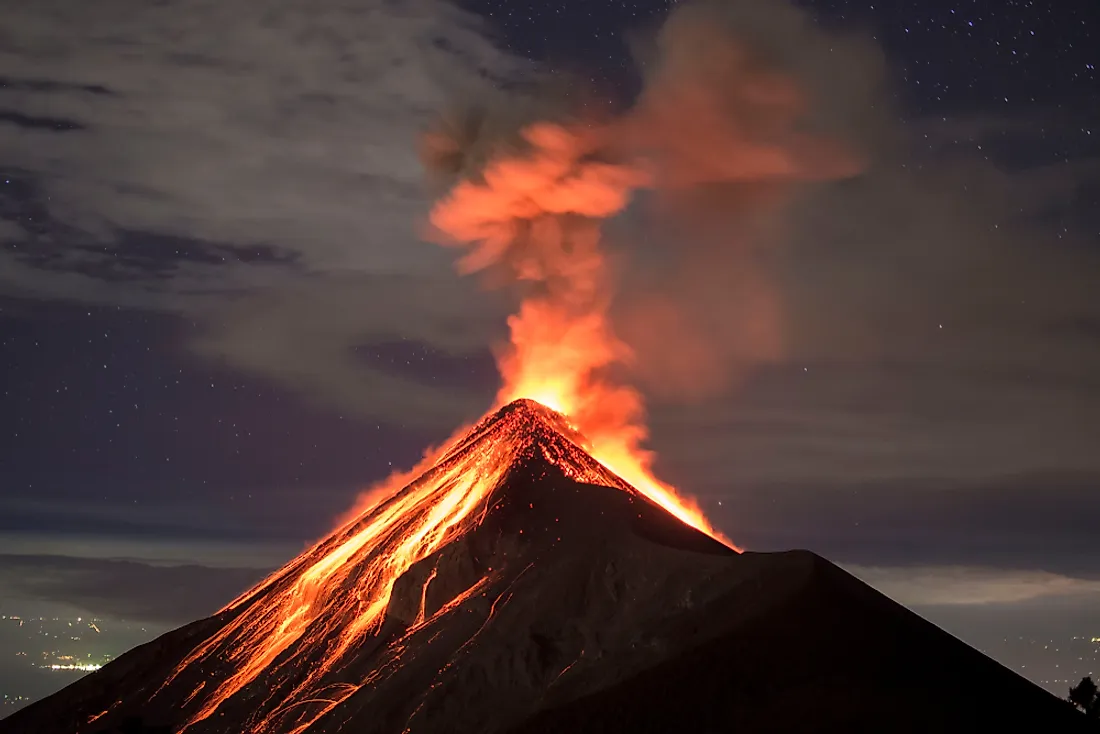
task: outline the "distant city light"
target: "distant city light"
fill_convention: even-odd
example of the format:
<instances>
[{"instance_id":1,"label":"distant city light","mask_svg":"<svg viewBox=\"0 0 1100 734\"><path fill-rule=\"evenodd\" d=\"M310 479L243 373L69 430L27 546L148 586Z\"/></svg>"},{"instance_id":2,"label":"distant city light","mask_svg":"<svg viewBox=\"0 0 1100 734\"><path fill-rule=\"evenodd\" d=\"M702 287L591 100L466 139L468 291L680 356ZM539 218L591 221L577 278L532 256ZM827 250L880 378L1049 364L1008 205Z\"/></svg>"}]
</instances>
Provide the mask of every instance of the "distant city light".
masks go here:
<instances>
[{"instance_id":1,"label":"distant city light","mask_svg":"<svg viewBox=\"0 0 1100 734\"><path fill-rule=\"evenodd\" d=\"M99 670L102 666L98 664L54 664L47 666L41 666L52 670L72 670L89 672Z\"/></svg>"}]
</instances>

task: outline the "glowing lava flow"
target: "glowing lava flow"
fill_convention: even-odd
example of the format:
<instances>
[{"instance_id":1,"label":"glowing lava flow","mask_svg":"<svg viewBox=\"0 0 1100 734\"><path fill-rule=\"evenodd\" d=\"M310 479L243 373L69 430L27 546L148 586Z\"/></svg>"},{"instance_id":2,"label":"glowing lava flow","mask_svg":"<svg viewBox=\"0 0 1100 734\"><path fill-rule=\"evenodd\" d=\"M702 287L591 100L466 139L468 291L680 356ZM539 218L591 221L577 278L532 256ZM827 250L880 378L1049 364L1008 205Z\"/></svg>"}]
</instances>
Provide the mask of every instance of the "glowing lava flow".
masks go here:
<instances>
[{"instance_id":1,"label":"glowing lava flow","mask_svg":"<svg viewBox=\"0 0 1100 734\"><path fill-rule=\"evenodd\" d=\"M248 726L251 732L302 732L381 673L377 669L351 683L333 679L355 647L365 642L385 621L395 581L419 561L445 546L490 510L488 499L520 458L535 451L573 480L639 492L685 523L721 539L698 510L688 505L649 472L651 456L641 448L646 436L643 402L638 392L608 376L614 367L628 363L632 355L611 330L606 295L607 268L600 247L600 221L623 208L632 189L645 181L637 171L589 158L582 139L552 125L528 130L532 153L490 163L482 182L462 181L432 212L432 222L471 249L462 263L467 271L493 266L541 286L509 321L511 341L498 358L504 386L498 395L498 410L440 452L433 452L411 472L393 477L374 492L387 496L222 611L231 617L222 629L190 653L160 690L177 680L200 696L182 731L205 721L238 695L255 715ZM203 670L229 670L222 679L210 681ZM432 621L422 615L413 622L418 628ZM437 615L462 603L455 599Z\"/></svg>"},{"instance_id":2,"label":"glowing lava flow","mask_svg":"<svg viewBox=\"0 0 1100 734\"><path fill-rule=\"evenodd\" d=\"M205 683L199 704L181 731L204 721L236 694L253 696L266 691L268 704L277 694L281 705L254 707L264 713L250 725L253 732L285 731L300 732L359 689L360 685L334 684L325 676L338 670L350 650L380 628L396 580L414 564L447 544L488 511L488 497L521 458L535 451L570 478L582 482L632 489L577 447L581 440L561 416L530 401L519 401L486 418L438 456L428 456L418 469L425 473L403 488L394 485L392 495L306 552L222 611L235 616L215 635L193 650L163 685L162 690L179 677L211 665L220 670L227 664L231 672L222 680L185 680L180 685ZM422 611L414 623L421 626L431 621ZM463 601L458 598L435 614L440 615Z\"/></svg>"},{"instance_id":3,"label":"glowing lava flow","mask_svg":"<svg viewBox=\"0 0 1100 734\"><path fill-rule=\"evenodd\" d=\"M639 447L646 434L637 423L614 420L603 422L597 417L589 419L589 430L582 434L580 439L585 450L605 467L655 503L683 522L738 550L742 550L726 537L714 529L701 511L677 494L675 489L657 479L649 468L652 454ZM578 403L578 394L570 390L572 386L567 379L555 382L545 382L535 390L522 383L513 388L506 388L501 394L501 403L507 403L514 399L530 398L566 416L585 413ZM633 391L601 385L597 392L605 398L604 406L617 404L631 415L641 411L640 403Z\"/></svg>"}]
</instances>

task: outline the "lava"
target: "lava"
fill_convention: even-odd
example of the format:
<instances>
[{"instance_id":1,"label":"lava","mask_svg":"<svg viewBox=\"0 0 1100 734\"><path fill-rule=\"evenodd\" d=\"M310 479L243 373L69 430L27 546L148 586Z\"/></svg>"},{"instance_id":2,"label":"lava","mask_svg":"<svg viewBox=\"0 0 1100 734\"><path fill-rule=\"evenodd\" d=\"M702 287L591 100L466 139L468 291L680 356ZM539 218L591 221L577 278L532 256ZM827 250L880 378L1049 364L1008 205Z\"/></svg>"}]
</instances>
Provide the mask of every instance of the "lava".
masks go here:
<instances>
[{"instance_id":1,"label":"lava","mask_svg":"<svg viewBox=\"0 0 1100 734\"><path fill-rule=\"evenodd\" d=\"M608 266L601 248L600 222L627 205L632 190L648 181L645 170L590 157L586 137L558 126L540 124L525 131L531 150L490 161L480 180L464 179L432 210L432 223L468 251L459 266L468 273L493 266L517 281L538 285L509 320L511 340L497 355L503 381L495 410L467 432L465 428L409 472L393 476L372 492L372 502L335 532L221 611L231 618L219 632L190 652L160 690L185 672L228 665L231 672L221 680L209 681L181 732L209 718L232 697L267 695L250 724L251 732L302 731L384 672L387 662L354 684L330 682L352 651L380 629L396 582L412 565L443 547L486 516L490 497L519 459L536 450L570 479L640 493L687 524L729 544L709 524L701 512L651 474L652 455L645 451L644 404L640 393L611 375L631 360L630 350L616 337L609 317ZM483 578L430 617L424 608L430 576L421 590L420 611L411 626L417 630L481 592L490 579ZM399 642L391 651L398 659L403 648Z\"/></svg>"},{"instance_id":2,"label":"lava","mask_svg":"<svg viewBox=\"0 0 1100 734\"><path fill-rule=\"evenodd\" d=\"M534 402L522 399L485 418L438 455L425 457L419 478L403 487L393 485L391 495L323 540L222 610L230 619L220 631L189 653L159 690L163 690L184 672L205 669L208 663L228 664L232 672L222 680L209 679L193 696L198 703L180 732L212 716L226 701L248 689L250 696L265 690L270 698L279 692L282 704L259 716L251 726L251 732L302 731L357 690L360 685L332 685L325 676L338 670L354 647L375 633L383 622L395 581L418 561L435 552L482 520L492 494L515 463L535 451L573 480L636 491L579 447L584 441L565 417ZM424 598L414 624L419 629L481 591L490 580L485 577L430 616L424 609ZM304 667L308 672L289 683L296 671Z\"/></svg>"}]
</instances>

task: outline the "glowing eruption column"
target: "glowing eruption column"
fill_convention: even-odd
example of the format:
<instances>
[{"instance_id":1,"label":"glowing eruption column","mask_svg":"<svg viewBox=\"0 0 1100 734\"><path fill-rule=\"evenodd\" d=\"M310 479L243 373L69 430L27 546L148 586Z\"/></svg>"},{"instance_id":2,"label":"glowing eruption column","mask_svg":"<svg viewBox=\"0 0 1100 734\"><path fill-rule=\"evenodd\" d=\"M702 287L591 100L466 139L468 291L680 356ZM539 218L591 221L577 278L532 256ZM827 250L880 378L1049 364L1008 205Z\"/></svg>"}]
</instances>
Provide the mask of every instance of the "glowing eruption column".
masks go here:
<instances>
[{"instance_id":1,"label":"glowing eruption column","mask_svg":"<svg viewBox=\"0 0 1100 734\"><path fill-rule=\"evenodd\" d=\"M478 180L463 180L432 210L432 224L458 244L469 249L459 266L466 273L489 268L536 287L509 321L511 341L497 358L504 384L498 395L498 406L519 398L531 398L567 416L587 440L586 449L603 464L682 521L719 538L700 511L677 496L672 488L656 479L650 470L652 456L641 447L646 435L643 400L636 390L609 377L610 368L630 363L631 350L615 336L608 314L610 286L606 259L600 248L600 224L626 207L634 189L652 183L645 169L631 164L611 162L598 155L601 135L543 123L522 131L529 150L491 160Z\"/></svg>"},{"instance_id":2,"label":"glowing eruption column","mask_svg":"<svg viewBox=\"0 0 1100 734\"><path fill-rule=\"evenodd\" d=\"M608 316L606 259L600 249L600 222L626 206L631 190L649 180L641 170L592 159L583 137L558 126L538 125L525 131L530 151L490 162L481 181L463 180L432 212L432 223L470 250L460 264L465 273L492 267L537 287L510 320L511 342L498 356L503 383L497 408L520 398L530 398L558 413L533 404L486 418L462 439L456 434L445 451L430 453L414 471L390 478L374 495L388 497L225 609L238 615L183 661L166 686L185 671L213 660L228 662L232 672L206 692L203 680L192 695L200 702L184 729L206 720L232 697L270 689L251 730L301 732L383 672L379 668L358 683L333 683L328 676L339 669L348 653L382 625L395 581L417 562L445 546L489 508L487 500L520 455L535 446L570 478L639 492L686 523L719 538L703 516L650 474L650 455L640 447L646 436L643 401L636 391L609 378L607 368L629 362L630 351L613 333ZM298 668L312 660L304 678L280 673ZM569 434L588 454L557 437ZM459 604L455 600L436 613L441 615ZM421 613L413 627L429 623Z\"/></svg>"},{"instance_id":3,"label":"glowing eruption column","mask_svg":"<svg viewBox=\"0 0 1100 734\"><path fill-rule=\"evenodd\" d=\"M461 272L491 271L497 280L524 287L522 303L509 321L510 341L497 352L503 383L494 412L471 429L463 429L411 471L392 477L374 490L375 504L221 611L219 631L194 648L152 698L184 702L188 728L218 731L218 717L231 707L252 713L246 731L302 733L360 689L382 680L398 665L408 637L500 581L492 571L431 614L426 610L427 580L421 592L420 612L404 627L379 635L396 581L413 566L460 536L491 512L491 499L512 468L536 453L571 479L640 493L684 522L722 540L699 511L652 475L642 396L622 379L634 366L632 350L615 334L610 317L611 279L601 240L601 224L624 209L639 187L681 191L711 184L735 184L736 192L759 184L770 197L781 184L843 178L859 172L849 153L804 132L806 101L793 81L772 66L773 57L736 42L741 27L716 4L689 5L671 14L656 40L657 62L648 66L644 89L632 109L603 125L534 124L521 131L522 148L496 151L475 174L461 178L431 212L432 225L463 253ZM458 173L477 144L464 128L427 136L424 161L439 171ZM691 374L714 340L706 330L693 350L671 350ZM651 329L662 350L673 329ZM371 670L344 667L352 662L370 661Z\"/></svg>"}]
</instances>

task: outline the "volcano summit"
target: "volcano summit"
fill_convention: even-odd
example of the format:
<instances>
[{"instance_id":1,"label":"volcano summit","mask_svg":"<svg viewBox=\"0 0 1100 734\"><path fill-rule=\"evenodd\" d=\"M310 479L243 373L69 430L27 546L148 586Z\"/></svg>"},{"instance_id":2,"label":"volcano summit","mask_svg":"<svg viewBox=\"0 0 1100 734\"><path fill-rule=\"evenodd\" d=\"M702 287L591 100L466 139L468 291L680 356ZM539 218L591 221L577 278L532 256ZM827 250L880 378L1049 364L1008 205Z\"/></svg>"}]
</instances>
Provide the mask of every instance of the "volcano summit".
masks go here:
<instances>
[{"instance_id":1,"label":"volcano summit","mask_svg":"<svg viewBox=\"0 0 1100 734\"><path fill-rule=\"evenodd\" d=\"M411 733L674 732L991 731L1022 727L1051 731L1083 731L1084 719L1063 703L809 552L739 553L670 514L594 460L564 417L532 401L516 401L478 423L424 474L328 536L212 617L170 632L0 723L0 734L87 734L129 732L298 734L302 732Z\"/></svg>"}]
</instances>

